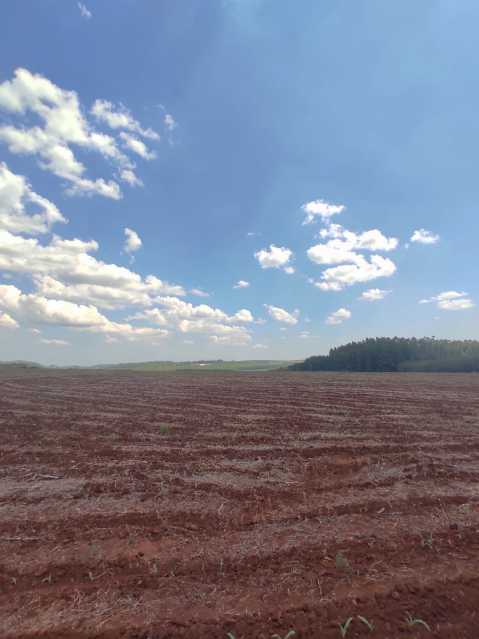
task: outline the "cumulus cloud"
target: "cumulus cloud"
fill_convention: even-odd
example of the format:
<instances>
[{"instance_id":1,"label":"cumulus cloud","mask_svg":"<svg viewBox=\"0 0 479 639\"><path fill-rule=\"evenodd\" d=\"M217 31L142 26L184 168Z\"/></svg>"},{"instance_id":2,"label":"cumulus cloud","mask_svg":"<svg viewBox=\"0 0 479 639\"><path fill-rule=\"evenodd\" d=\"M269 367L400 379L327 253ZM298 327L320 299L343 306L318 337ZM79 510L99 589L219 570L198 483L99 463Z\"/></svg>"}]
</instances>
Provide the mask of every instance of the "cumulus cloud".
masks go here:
<instances>
[{"instance_id":1,"label":"cumulus cloud","mask_svg":"<svg viewBox=\"0 0 479 639\"><path fill-rule=\"evenodd\" d=\"M131 340L146 337L164 337L169 334L167 330L148 327L135 327L127 323L113 322L99 312L95 306L74 303L61 299L49 299L37 293L24 293L16 287L11 285L0 285L0 309L4 310L13 316L16 320L26 324L45 324L90 331L124 337Z\"/></svg>"},{"instance_id":2,"label":"cumulus cloud","mask_svg":"<svg viewBox=\"0 0 479 639\"><path fill-rule=\"evenodd\" d=\"M47 345L60 346L65 346L70 345L70 342L69 342L65 340L57 339L53 339L41 338L40 342Z\"/></svg>"},{"instance_id":3,"label":"cumulus cloud","mask_svg":"<svg viewBox=\"0 0 479 639\"><path fill-rule=\"evenodd\" d=\"M243 280L239 280L233 287L235 289L249 288L250 284L248 281Z\"/></svg>"},{"instance_id":4,"label":"cumulus cloud","mask_svg":"<svg viewBox=\"0 0 479 639\"><path fill-rule=\"evenodd\" d=\"M346 320L351 318L351 311L345 308L341 308L336 311L330 314L326 320L326 324L331 325L337 325L342 323Z\"/></svg>"},{"instance_id":5,"label":"cumulus cloud","mask_svg":"<svg viewBox=\"0 0 479 639\"><path fill-rule=\"evenodd\" d=\"M142 241L138 234L133 230L125 226L124 231L125 238L124 247L124 251L129 254L131 254L139 250L142 245Z\"/></svg>"},{"instance_id":6,"label":"cumulus cloud","mask_svg":"<svg viewBox=\"0 0 479 639\"><path fill-rule=\"evenodd\" d=\"M317 199L301 205L302 210L306 213L306 217L302 224L304 225L312 223L316 217L320 217L323 221L328 220L333 216L341 213L347 208L343 205L332 204L322 199Z\"/></svg>"},{"instance_id":7,"label":"cumulus cloud","mask_svg":"<svg viewBox=\"0 0 479 639\"><path fill-rule=\"evenodd\" d=\"M139 122L134 118L129 110L125 106L121 104L117 106L106 100L97 99L94 103L91 109L91 114L100 121L106 123L111 129L120 129L130 131L138 134L146 138L154 140L159 140L160 136L157 132L150 128L143 128Z\"/></svg>"},{"instance_id":8,"label":"cumulus cloud","mask_svg":"<svg viewBox=\"0 0 479 639\"><path fill-rule=\"evenodd\" d=\"M19 325L17 321L12 318L9 314L5 313L0 313L0 328L4 328L13 329L18 327Z\"/></svg>"},{"instance_id":9,"label":"cumulus cloud","mask_svg":"<svg viewBox=\"0 0 479 639\"><path fill-rule=\"evenodd\" d=\"M332 227L322 230L326 232L320 232L321 237L333 237L328 242L316 245L307 250L307 254L311 261L320 264L336 264L348 262L355 262L362 257L356 251L381 251L388 252L397 248L398 244L397 238L391 237L386 237L379 229L372 229L358 234L345 229L339 225L332 225Z\"/></svg>"},{"instance_id":10,"label":"cumulus cloud","mask_svg":"<svg viewBox=\"0 0 479 639\"><path fill-rule=\"evenodd\" d=\"M136 305L151 306L158 295L170 294L184 296L185 292L181 286L170 284L152 275L145 278L127 268L113 264L107 264L89 254L98 250L98 244L94 241L84 242L78 239L66 240L54 236L50 243L42 246L36 238L25 238L0 229L0 269L8 272L29 275L33 277L39 291L47 297L60 297L73 301L82 301L94 304L103 308L121 308L131 304Z\"/></svg>"},{"instance_id":11,"label":"cumulus cloud","mask_svg":"<svg viewBox=\"0 0 479 639\"><path fill-rule=\"evenodd\" d=\"M446 291L427 299L423 299L418 303L424 304L431 303L435 303L439 309L452 311L472 309L475 305L475 304L466 292Z\"/></svg>"},{"instance_id":12,"label":"cumulus cloud","mask_svg":"<svg viewBox=\"0 0 479 639\"><path fill-rule=\"evenodd\" d=\"M90 10L83 3L79 2L78 3L78 7L80 11L81 16L86 19L90 19L92 18L92 14Z\"/></svg>"},{"instance_id":13,"label":"cumulus cloud","mask_svg":"<svg viewBox=\"0 0 479 639\"><path fill-rule=\"evenodd\" d=\"M144 310L129 318L131 320L147 320L153 324L168 327L182 333L203 334L218 337L217 343L246 344L252 339L245 325L254 323L254 317L248 309L241 309L232 315L229 315L220 309L203 304L197 306L173 296L157 297L158 307Z\"/></svg>"},{"instance_id":14,"label":"cumulus cloud","mask_svg":"<svg viewBox=\"0 0 479 639\"><path fill-rule=\"evenodd\" d=\"M370 302L377 301L384 299L392 291L388 290L385 290L377 288L372 288L367 290L362 293L359 299L361 300Z\"/></svg>"},{"instance_id":15,"label":"cumulus cloud","mask_svg":"<svg viewBox=\"0 0 479 639\"><path fill-rule=\"evenodd\" d=\"M424 244L435 244L439 242L440 236L432 232L422 228L414 231L414 232L410 239L411 242L419 243Z\"/></svg>"},{"instance_id":16,"label":"cumulus cloud","mask_svg":"<svg viewBox=\"0 0 479 639\"><path fill-rule=\"evenodd\" d=\"M294 325L298 323L298 318L300 313L297 309L291 313L282 308L271 305L264 305L268 313L274 320L291 325Z\"/></svg>"},{"instance_id":17,"label":"cumulus cloud","mask_svg":"<svg viewBox=\"0 0 479 639\"><path fill-rule=\"evenodd\" d=\"M377 255L372 255L369 260L359 254L353 264L345 264L327 269L322 273L319 281L313 281L314 285L324 291L339 291L347 287L358 283L362 283L382 277L390 277L395 273L396 269L394 262L387 258Z\"/></svg>"},{"instance_id":18,"label":"cumulus cloud","mask_svg":"<svg viewBox=\"0 0 479 639\"><path fill-rule=\"evenodd\" d=\"M34 192L24 176L13 174L5 163L0 163L0 229L4 229L15 233L19 232L31 235L39 234L48 232L55 223L63 223L67 221L52 202Z\"/></svg>"},{"instance_id":19,"label":"cumulus cloud","mask_svg":"<svg viewBox=\"0 0 479 639\"><path fill-rule=\"evenodd\" d=\"M289 249L285 247L278 247L271 243L269 249L262 249L254 254L262 269L274 268L283 269L289 268L290 261L293 256L293 252Z\"/></svg>"},{"instance_id":20,"label":"cumulus cloud","mask_svg":"<svg viewBox=\"0 0 479 639\"><path fill-rule=\"evenodd\" d=\"M85 115L76 92L62 89L45 77L20 68L15 71L14 78L0 83L0 109L19 119L27 119L32 113L37 119L37 123L29 127L7 124L0 126L0 142L5 143L12 154L36 155L40 167L63 179L68 185L66 192L71 195L98 195L117 200L123 196L116 180L102 178L92 179L86 176L86 166L74 155L73 146L84 150L98 153L106 160L119 168L121 179L132 185L141 186L141 181L134 173L135 164L120 148L113 137L95 130ZM149 129L142 129L133 118L125 116L130 133L121 132L128 137L120 139L124 146L145 159L151 159L155 156L142 141L131 135L131 131L156 140L159 134ZM97 101L93 108L97 118L99 111ZM112 117L119 114L111 110Z\"/></svg>"}]
</instances>

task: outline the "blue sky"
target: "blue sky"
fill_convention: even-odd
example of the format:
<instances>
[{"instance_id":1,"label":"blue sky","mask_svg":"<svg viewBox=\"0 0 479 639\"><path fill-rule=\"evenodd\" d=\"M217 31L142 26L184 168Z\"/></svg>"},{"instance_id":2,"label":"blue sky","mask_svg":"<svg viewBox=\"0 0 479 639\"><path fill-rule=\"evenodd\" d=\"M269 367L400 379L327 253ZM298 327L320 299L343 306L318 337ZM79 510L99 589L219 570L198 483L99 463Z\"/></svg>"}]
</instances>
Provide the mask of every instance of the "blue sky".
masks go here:
<instances>
[{"instance_id":1,"label":"blue sky","mask_svg":"<svg viewBox=\"0 0 479 639\"><path fill-rule=\"evenodd\" d=\"M105 1L21 0L1 6L3 32L0 47L0 317L1 359L30 359L50 363L93 363L153 359L248 358L301 358L353 339L379 335L479 338L477 252L479 182L477 172L479 87L477 79L479 5L472 1L304 1L292 3L263 0L115 1Z\"/></svg>"}]
</instances>

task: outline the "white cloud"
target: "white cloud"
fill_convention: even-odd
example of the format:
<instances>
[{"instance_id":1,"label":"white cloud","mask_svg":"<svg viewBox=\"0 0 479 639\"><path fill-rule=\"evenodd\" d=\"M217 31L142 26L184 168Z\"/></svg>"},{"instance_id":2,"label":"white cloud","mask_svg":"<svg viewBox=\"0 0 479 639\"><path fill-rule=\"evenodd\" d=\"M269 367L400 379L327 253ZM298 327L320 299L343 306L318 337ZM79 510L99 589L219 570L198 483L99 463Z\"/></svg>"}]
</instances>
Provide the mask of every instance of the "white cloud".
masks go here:
<instances>
[{"instance_id":1,"label":"white cloud","mask_svg":"<svg viewBox=\"0 0 479 639\"><path fill-rule=\"evenodd\" d=\"M69 145L74 144L89 150L98 152L106 158L131 169L131 164L126 156L119 151L113 139L109 136L93 131L83 115L77 95L74 91L63 90L46 78L31 73L25 69L16 69L14 79L0 83L0 108L18 116L32 112L42 121L43 127L20 128L10 125L0 126L0 140L7 144L11 153L40 155L40 167L72 183L68 192L75 194L98 194L118 200L122 195L117 183L102 179L92 180L84 177L85 169L84 165L76 159Z\"/></svg>"},{"instance_id":2,"label":"white cloud","mask_svg":"<svg viewBox=\"0 0 479 639\"><path fill-rule=\"evenodd\" d=\"M166 113L164 117L164 124L168 131L170 131L174 130L177 126L177 124L172 115L168 113Z\"/></svg>"},{"instance_id":3,"label":"white cloud","mask_svg":"<svg viewBox=\"0 0 479 639\"><path fill-rule=\"evenodd\" d=\"M303 204L301 208L307 214L303 224L309 224L313 222L316 216L318 216L323 220L327 220L331 217L344 211L346 207L342 205L331 204L326 201L321 199L317 199Z\"/></svg>"},{"instance_id":4,"label":"white cloud","mask_svg":"<svg viewBox=\"0 0 479 639\"><path fill-rule=\"evenodd\" d=\"M148 148L144 142L135 136L125 132L121 132L120 135L125 147L137 154L146 160L151 160L155 158L156 154L148 149Z\"/></svg>"},{"instance_id":5,"label":"white cloud","mask_svg":"<svg viewBox=\"0 0 479 639\"><path fill-rule=\"evenodd\" d=\"M362 293L359 299L370 302L377 301L384 299L392 291L376 288L372 288L367 290Z\"/></svg>"},{"instance_id":6,"label":"white cloud","mask_svg":"<svg viewBox=\"0 0 479 639\"><path fill-rule=\"evenodd\" d=\"M275 268L285 269L285 268L289 267L289 263L294 253L289 249L285 247L278 247L271 243L269 249L262 249L254 254L262 269Z\"/></svg>"},{"instance_id":7,"label":"white cloud","mask_svg":"<svg viewBox=\"0 0 479 639\"><path fill-rule=\"evenodd\" d=\"M10 328L8 329L16 328L19 326L18 322L12 318L9 314L5 313L0 313L0 328Z\"/></svg>"},{"instance_id":8,"label":"white cloud","mask_svg":"<svg viewBox=\"0 0 479 639\"><path fill-rule=\"evenodd\" d=\"M432 303L436 303L438 308L444 310L449 310L453 311L460 310L466 310L475 307L475 304L466 292L449 291L445 291L431 298L420 300L420 304Z\"/></svg>"},{"instance_id":9,"label":"white cloud","mask_svg":"<svg viewBox=\"0 0 479 639\"><path fill-rule=\"evenodd\" d=\"M70 345L70 342L66 341L67 340L55 339L50 339L44 338L40 340L41 342L47 345L60 346L65 346Z\"/></svg>"},{"instance_id":10,"label":"white cloud","mask_svg":"<svg viewBox=\"0 0 479 639\"><path fill-rule=\"evenodd\" d=\"M143 183L141 179L139 179L132 169L122 169L120 172L120 178L125 182L134 187L137 186L143 186Z\"/></svg>"},{"instance_id":11,"label":"white cloud","mask_svg":"<svg viewBox=\"0 0 479 639\"><path fill-rule=\"evenodd\" d=\"M113 335L131 340L136 339L165 337L169 334L167 330L148 327L135 327L127 323L112 322L98 311L94 305L82 305L59 299L49 299L36 293L24 293L16 287L11 285L0 285L0 308L6 311L22 323L31 324L45 324L72 328Z\"/></svg>"},{"instance_id":12,"label":"white cloud","mask_svg":"<svg viewBox=\"0 0 479 639\"><path fill-rule=\"evenodd\" d=\"M125 226L124 231L125 238L124 247L124 251L129 254L138 251L142 245L142 241L138 234L133 230Z\"/></svg>"},{"instance_id":13,"label":"white cloud","mask_svg":"<svg viewBox=\"0 0 479 639\"><path fill-rule=\"evenodd\" d=\"M268 313L274 320L288 324L293 325L298 324L299 310L296 310L291 313L280 307L265 304L265 309L266 307Z\"/></svg>"},{"instance_id":14,"label":"white cloud","mask_svg":"<svg viewBox=\"0 0 479 639\"><path fill-rule=\"evenodd\" d=\"M182 333L202 334L216 337L212 340L221 343L236 343L241 344L250 342L251 337L244 325L254 323L254 317L248 309L241 309L231 316L220 309L203 304L197 306L173 296L164 297L158 297L156 301L160 308L147 309L129 318L131 320L143 319L157 325L164 326Z\"/></svg>"},{"instance_id":15,"label":"white cloud","mask_svg":"<svg viewBox=\"0 0 479 639\"><path fill-rule=\"evenodd\" d=\"M317 264L338 264L348 262L354 262L361 256L355 252L350 250L350 246L341 240L331 240L325 244L318 244L309 248L307 252L309 259Z\"/></svg>"},{"instance_id":16,"label":"white cloud","mask_svg":"<svg viewBox=\"0 0 479 639\"><path fill-rule=\"evenodd\" d=\"M309 331L301 331L299 334L299 338L303 339L307 339L311 336Z\"/></svg>"},{"instance_id":17,"label":"white cloud","mask_svg":"<svg viewBox=\"0 0 479 639\"><path fill-rule=\"evenodd\" d=\"M410 239L411 242L419 243L424 244L435 244L439 242L440 236L430 231L421 228L414 231L414 232Z\"/></svg>"},{"instance_id":18,"label":"white cloud","mask_svg":"<svg viewBox=\"0 0 479 639\"><path fill-rule=\"evenodd\" d=\"M0 229L0 269L8 272L31 275L34 279L38 290L45 296L65 298L74 301L82 301L106 308L119 308L132 304L136 305L151 306L158 295L185 295L185 291L181 286L170 284L150 275L143 279L136 273L124 267L113 264L106 264L89 254L99 249L96 241L65 240L55 236L48 245L41 245L37 239L27 239Z\"/></svg>"},{"instance_id":19,"label":"white cloud","mask_svg":"<svg viewBox=\"0 0 479 639\"><path fill-rule=\"evenodd\" d=\"M209 337L210 342L215 344L226 345L236 345L240 346L249 344L251 340L251 336L245 333L243 334L219 335L213 335Z\"/></svg>"},{"instance_id":20,"label":"white cloud","mask_svg":"<svg viewBox=\"0 0 479 639\"><path fill-rule=\"evenodd\" d=\"M83 150L99 153L104 159L118 167L121 179L132 185L140 186L141 181L134 173L135 164L119 147L113 137L95 130L85 116L76 92L62 89L43 76L31 73L25 69L16 69L13 80L7 80L0 84L0 109L17 118L27 117L32 113L40 122L29 127L7 124L0 126L0 141L6 144L11 153L37 156L40 167L65 180L69 185L66 192L71 195L99 195L116 200L122 197L121 189L115 180L102 178L92 179L86 176L86 167L74 154L72 147L77 146ZM145 159L152 159L155 155L143 142L131 134L133 132L155 140L159 138L158 134L150 129L142 129L138 122L126 111L115 111L110 103L103 101L96 101L92 110L95 116L103 121L107 120L110 126L123 118L122 123L130 132L119 133L124 146Z\"/></svg>"},{"instance_id":21,"label":"white cloud","mask_svg":"<svg viewBox=\"0 0 479 639\"><path fill-rule=\"evenodd\" d=\"M86 19L90 19L92 18L92 14L90 10L83 3L79 2L78 3L78 7L80 11L81 16Z\"/></svg>"},{"instance_id":22,"label":"white cloud","mask_svg":"<svg viewBox=\"0 0 479 639\"><path fill-rule=\"evenodd\" d=\"M254 349L260 350L269 348L268 345L267 345L260 343L255 343L257 344L253 344L252 347Z\"/></svg>"},{"instance_id":23,"label":"white cloud","mask_svg":"<svg viewBox=\"0 0 479 639\"><path fill-rule=\"evenodd\" d=\"M247 281L243 280L239 280L233 287L235 289L248 288L250 285L251 284Z\"/></svg>"},{"instance_id":24,"label":"white cloud","mask_svg":"<svg viewBox=\"0 0 479 639\"><path fill-rule=\"evenodd\" d=\"M311 261L320 264L338 264L348 262L356 262L361 260L361 256L356 252L360 250L389 252L397 248L398 244L397 238L389 237L384 236L378 229L369 230L359 234L349 231L338 225L332 225L327 229L323 229L320 233L321 237L333 237L327 242L322 244L318 244L308 249L307 254Z\"/></svg>"},{"instance_id":25,"label":"white cloud","mask_svg":"<svg viewBox=\"0 0 479 639\"><path fill-rule=\"evenodd\" d=\"M326 320L326 324L331 325L337 325L342 323L346 320L351 318L351 311L345 308L341 308L336 311L330 314Z\"/></svg>"},{"instance_id":26,"label":"white cloud","mask_svg":"<svg viewBox=\"0 0 479 639\"><path fill-rule=\"evenodd\" d=\"M107 124L110 128L127 130L138 134L146 138L154 140L159 140L160 136L157 132L150 128L143 128L138 121L134 119L130 111L123 105L116 106L112 103L106 100L97 99L94 103L91 109L91 113L99 120Z\"/></svg>"},{"instance_id":27,"label":"white cloud","mask_svg":"<svg viewBox=\"0 0 479 639\"><path fill-rule=\"evenodd\" d=\"M5 163L0 163L0 228L16 233L37 234L48 232L53 224L67 221L52 202L34 192L25 177L12 173Z\"/></svg>"},{"instance_id":28,"label":"white cloud","mask_svg":"<svg viewBox=\"0 0 479 639\"><path fill-rule=\"evenodd\" d=\"M319 281L314 282L314 285L324 291L339 291L348 286L376 279L382 277L390 277L396 272L396 266L390 259L377 255L372 255L369 260L358 254L354 264L345 264L327 269L322 273Z\"/></svg>"},{"instance_id":29,"label":"white cloud","mask_svg":"<svg viewBox=\"0 0 479 639\"><path fill-rule=\"evenodd\" d=\"M295 268L291 266L288 266L284 268L284 272L287 274L294 274L295 272Z\"/></svg>"},{"instance_id":30,"label":"white cloud","mask_svg":"<svg viewBox=\"0 0 479 639\"><path fill-rule=\"evenodd\" d=\"M191 294L198 297L206 298L210 297L210 294L197 288L194 288L190 290L190 292Z\"/></svg>"}]
</instances>

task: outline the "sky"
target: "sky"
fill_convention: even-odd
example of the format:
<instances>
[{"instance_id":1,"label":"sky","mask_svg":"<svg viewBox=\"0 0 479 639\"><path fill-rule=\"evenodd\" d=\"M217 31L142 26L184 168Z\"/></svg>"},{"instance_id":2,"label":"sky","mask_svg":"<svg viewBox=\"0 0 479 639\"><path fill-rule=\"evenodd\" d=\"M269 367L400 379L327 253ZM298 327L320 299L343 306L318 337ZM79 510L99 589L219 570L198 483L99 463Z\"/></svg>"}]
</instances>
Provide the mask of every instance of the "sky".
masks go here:
<instances>
[{"instance_id":1,"label":"sky","mask_svg":"<svg viewBox=\"0 0 479 639\"><path fill-rule=\"evenodd\" d=\"M374 0L303 0L294 3L271 0L84 0L18 0L1 5L0 57L0 360L25 359L50 364L89 364L152 360L228 359L300 359L350 341L376 336L431 336L455 339L479 339L477 256L479 183L477 172L479 85L477 80L479 4L473 0L404 0L400 4Z\"/></svg>"}]
</instances>

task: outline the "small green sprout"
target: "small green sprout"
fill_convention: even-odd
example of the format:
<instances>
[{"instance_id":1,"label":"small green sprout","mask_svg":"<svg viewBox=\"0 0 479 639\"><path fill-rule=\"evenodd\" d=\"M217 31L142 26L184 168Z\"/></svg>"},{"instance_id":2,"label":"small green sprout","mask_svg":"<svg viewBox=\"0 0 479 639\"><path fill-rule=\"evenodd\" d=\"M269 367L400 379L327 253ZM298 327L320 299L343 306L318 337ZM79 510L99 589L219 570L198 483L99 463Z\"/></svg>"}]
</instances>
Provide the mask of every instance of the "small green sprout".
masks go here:
<instances>
[{"instance_id":1,"label":"small green sprout","mask_svg":"<svg viewBox=\"0 0 479 639\"><path fill-rule=\"evenodd\" d=\"M346 637L349 627L353 621L353 617L349 617L343 624L339 624L340 632L343 639Z\"/></svg>"},{"instance_id":2,"label":"small green sprout","mask_svg":"<svg viewBox=\"0 0 479 639\"><path fill-rule=\"evenodd\" d=\"M429 632L431 632L431 628L430 627L424 620L417 618L413 618L410 613L406 613L406 623L411 627L415 625L421 625L425 627Z\"/></svg>"},{"instance_id":3,"label":"small green sprout","mask_svg":"<svg viewBox=\"0 0 479 639\"><path fill-rule=\"evenodd\" d=\"M368 627L371 632L374 630L374 625L370 622L364 617L360 615L358 615L357 618L364 624Z\"/></svg>"}]
</instances>

